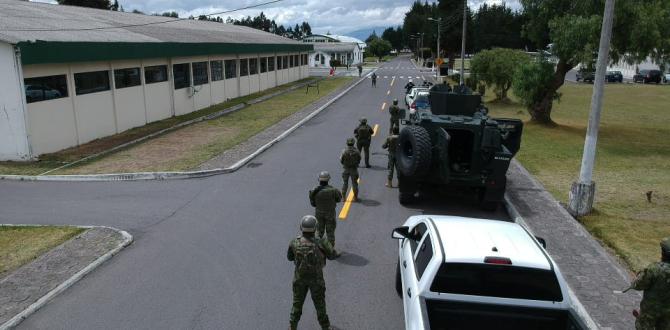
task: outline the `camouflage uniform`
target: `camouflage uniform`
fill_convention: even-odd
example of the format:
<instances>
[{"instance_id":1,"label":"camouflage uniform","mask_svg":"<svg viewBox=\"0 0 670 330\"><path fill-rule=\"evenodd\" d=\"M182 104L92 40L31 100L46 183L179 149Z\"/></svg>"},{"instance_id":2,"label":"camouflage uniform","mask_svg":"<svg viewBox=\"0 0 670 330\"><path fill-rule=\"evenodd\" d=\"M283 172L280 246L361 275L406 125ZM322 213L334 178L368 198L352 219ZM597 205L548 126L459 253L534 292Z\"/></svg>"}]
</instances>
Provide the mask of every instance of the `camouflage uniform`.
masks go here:
<instances>
[{"instance_id":1,"label":"camouflage uniform","mask_svg":"<svg viewBox=\"0 0 670 330\"><path fill-rule=\"evenodd\" d=\"M360 153L364 153L365 157L365 163L366 167L370 167L369 160L369 149L371 142L372 134L374 134L374 130L365 122L361 122L361 124L354 130L354 134L357 140L357 148Z\"/></svg>"},{"instance_id":2,"label":"camouflage uniform","mask_svg":"<svg viewBox=\"0 0 670 330\"><path fill-rule=\"evenodd\" d=\"M390 122L389 133L391 133L393 129L393 127L400 127L400 109L397 105L397 101L394 101L394 104L390 107L389 108L390 118Z\"/></svg>"},{"instance_id":3,"label":"camouflage uniform","mask_svg":"<svg viewBox=\"0 0 670 330\"><path fill-rule=\"evenodd\" d=\"M376 87L376 83L377 77L376 73L373 73L371 77L372 83L372 87Z\"/></svg>"},{"instance_id":4,"label":"camouflage uniform","mask_svg":"<svg viewBox=\"0 0 670 330\"><path fill-rule=\"evenodd\" d=\"M397 129L392 135L388 136L385 142L382 146L383 149L388 149L388 163L387 167L388 171L387 182L387 186L390 187L392 186L392 181L394 173L394 169L396 169L396 152L398 141Z\"/></svg>"},{"instance_id":5,"label":"camouflage uniform","mask_svg":"<svg viewBox=\"0 0 670 330\"><path fill-rule=\"evenodd\" d=\"M342 195L345 196L348 190L348 182L351 178L354 195L354 199L357 199L358 195L358 181L359 175L357 169L361 160L361 155L352 145L348 145L348 147L342 151L340 161L343 167L343 175L342 173L343 180Z\"/></svg>"},{"instance_id":6,"label":"camouflage uniform","mask_svg":"<svg viewBox=\"0 0 670 330\"><path fill-rule=\"evenodd\" d=\"M640 304L640 313L636 321L636 330L670 330L670 263L666 261L670 260L670 238L666 238L661 244L664 252L664 261L651 264L637 276L637 277L630 287L636 290L644 290L643 298Z\"/></svg>"},{"instance_id":7,"label":"camouflage uniform","mask_svg":"<svg viewBox=\"0 0 670 330\"><path fill-rule=\"evenodd\" d=\"M336 204L342 200L342 194L335 188L327 184L315 187L314 189L310 191L309 196L311 205L315 207L315 215L317 219L317 237L322 238L326 233L329 243L333 248L335 245L335 235L336 223L335 212Z\"/></svg>"},{"instance_id":8,"label":"camouflage uniform","mask_svg":"<svg viewBox=\"0 0 670 330\"><path fill-rule=\"evenodd\" d=\"M293 283L293 303L290 318L290 325L291 329L297 329L297 325L302 314L302 308L308 291L311 292L311 297L315 307L319 323L323 329L330 329L330 322L326 311L325 292L326 288L322 270L325 265L325 257L332 259L335 257L333 248L327 240L321 240L317 238L308 238L300 236L290 242L287 254L287 260L295 262L295 267Z\"/></svg>"}]
</instances>

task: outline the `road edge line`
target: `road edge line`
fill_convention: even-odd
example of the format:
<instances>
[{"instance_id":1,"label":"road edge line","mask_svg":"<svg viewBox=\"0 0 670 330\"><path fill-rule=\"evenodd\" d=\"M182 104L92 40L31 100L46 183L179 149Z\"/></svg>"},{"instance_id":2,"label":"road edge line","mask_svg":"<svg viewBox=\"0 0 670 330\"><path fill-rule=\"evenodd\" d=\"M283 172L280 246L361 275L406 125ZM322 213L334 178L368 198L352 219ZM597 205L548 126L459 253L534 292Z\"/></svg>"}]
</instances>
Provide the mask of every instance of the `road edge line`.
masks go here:
<instances>
[{"instance_id":1,"label":"road edge line","mask_svg":"<svg viewBox=\"0 0 670 330\"><path fill-rule=\"evenodd\" d=\"M127 232L113 227L103 226L72 226L78 228L83 228L87 229L100 228L111 229L122 235L123 239L116 247L98 258L50 291L46 294L30 305L25 309L0 326L0 330L6 330L11 329L17 326L24 320L36 312L54 298L82 279L84 277L100 266L133 242L135 238ZM48 225L29 225L7 224L3 224L3 226L26 226L43 227Z\"/></svg>"},{"instance_id":2,"label":"road edge line","mask_svg":"<svg viewBox=\"0 0 670 330\"><path fill-rule=\"evenodd\" d=\"M588 312L583 305L570 286L570 284L566 281L565 283L568 289L568 294L572 303L572 306L577 314L582 320L585 324L585 326L589 329L595 330L599 329L596 323ZM505 208L515 223L517 223L524 227L528 232L534 235L532 230L527 224L514 205L509 199L507 193L505 193L504 198L504 204Z\"/></svg>"}]
</instances>

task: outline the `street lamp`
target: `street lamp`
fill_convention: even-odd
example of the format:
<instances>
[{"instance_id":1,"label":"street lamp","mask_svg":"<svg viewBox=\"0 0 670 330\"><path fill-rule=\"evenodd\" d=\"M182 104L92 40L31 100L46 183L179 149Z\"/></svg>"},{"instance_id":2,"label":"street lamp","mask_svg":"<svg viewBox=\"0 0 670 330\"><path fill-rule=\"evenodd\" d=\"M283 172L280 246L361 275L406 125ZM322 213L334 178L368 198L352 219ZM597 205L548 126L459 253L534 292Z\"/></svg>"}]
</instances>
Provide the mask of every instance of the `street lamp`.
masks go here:
<instances>
[{"instance_id":1,"label":"street lamp","mask_svg":"<svg viewBox=\"0 0 670 330\"><path fill-rule=\"evenodd\" d=\"M437 22L437 28L438 32L437 37L437 54L435 63L433 65L434 68L436 63L437 63L437 59L441 58L440 49L440 33L441 27L442 17L441 17L437 19L433 18L428 18L429 21L433 21ZM437 79L439 83L440 77L440 69L438 66L437 71Z\"/></svg>"}]
</instances>

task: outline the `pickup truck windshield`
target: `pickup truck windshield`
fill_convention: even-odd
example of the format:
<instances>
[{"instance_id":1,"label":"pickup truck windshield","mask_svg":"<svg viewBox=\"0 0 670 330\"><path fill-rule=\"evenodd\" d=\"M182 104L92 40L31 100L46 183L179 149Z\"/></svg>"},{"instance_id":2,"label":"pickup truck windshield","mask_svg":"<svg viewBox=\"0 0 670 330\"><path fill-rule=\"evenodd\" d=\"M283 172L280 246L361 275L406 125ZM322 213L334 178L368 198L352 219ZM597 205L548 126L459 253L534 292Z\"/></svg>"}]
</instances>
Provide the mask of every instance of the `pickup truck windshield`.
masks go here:
<instances>
[{"instance_id":1,"label":"pickup truck windshield","mask_svg":"<svg viewBox=\"0 0 670 330\"><path fill-rule=\"evenodd\" d=\"M497 265L462 263L443 263L433 281L431 288L432 292L496 297L551 301L562 301L563 297L554 271L503 265Z\"/></svg>"}]
</instances>

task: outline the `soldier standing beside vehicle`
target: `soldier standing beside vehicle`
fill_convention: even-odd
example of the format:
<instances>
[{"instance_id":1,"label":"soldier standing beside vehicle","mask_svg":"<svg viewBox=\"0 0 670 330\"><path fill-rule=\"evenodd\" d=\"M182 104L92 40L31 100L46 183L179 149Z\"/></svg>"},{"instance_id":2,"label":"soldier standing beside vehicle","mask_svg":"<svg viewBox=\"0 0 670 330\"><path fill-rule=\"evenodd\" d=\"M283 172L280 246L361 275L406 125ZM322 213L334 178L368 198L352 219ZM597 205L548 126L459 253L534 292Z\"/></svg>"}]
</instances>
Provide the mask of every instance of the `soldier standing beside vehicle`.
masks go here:
<instances>
[{"instance_id":1,"label":"soldier standing beside vehicle","mask_svg":"<svg viewBox=\"0 0 670 330\"><path fill-rule=\"evenodd\" d=\"M382 146L383 149L388 149L388 163L387 167L389 172L388 173L386 187L392 187L392 182L394 173L394 169L396 169L396 151L398 142L398 138L399 130L398 126L393 126L392 131L392 135L388 136L385 142Z\"/></svg>"},{"instance_id":2,"label":"soldier standing beside vehicle","mask_svg":"<svg viewBox=\"0 0 670 330\"><path fill-rule=\"evenodd\" d=\"M347 141L347 148L343 150L340 157L340 161L343 167L343 175L342 173L343 180L342 195L345 196L348 190L348 183L351 178L352 183L352 187L354 195L354 201L358 201L358 177L359 179L358 169L361 159L360 152L354 148L354 143L355 143L353 138L349 138Z\"/></svg>"},{"instance_id":3,"label":"soldier standing beside vehicle","mask_svg":"<svg viewBox=\"0 0 670 330\"><path fill-rule=\"evenodd\" d=\"M335 233L336 225L335 212L336 204L342 201L342 194L336 189L329 185L330 175L327 171L322 171L319 175L319 185L310 191L309 194L310 203L315 209L315 214L317 221L318 228L317 235L321 240L325 233L330 244L334 249L335 243Z\"/></svg>"},{"instance_id":4,"label":"soldier standing beside vehicle","mask_svg":"<svg viewBox=\"0 0 670 330\"><path fill-rule=\"evenodd\" d=\"M317 224L316 217L309 215L305 215L302 219L300 227L303 234L291 241L288 249L287 256L288 260L294 262L295 266L292 288L293 294L293 300L292 309L290 315L290 330L296 330L302 314L302 309L308 290L311 294L311 297L315 307L319 323L322 329L331 329L330 322L326 311L325 292L326 288L323 276L323 268L325 265L325 258L332 259L336 258L335 251L327 240L323 240L315 237L315 232Z\"/></svg>"},{"instance_id":5,"label":"soldier standing beside vehicle","mask_svg":"<svg viewBox=\"0 0 670 330\"><path fill-rule=\"evenodd\" d=\"M356 138L357 142L357 148L360 153L364 154L365 164L366 168L370 168L369 159L369 149L371 141L372 135L374 134L374 130L367 124L367 118L361 118L359 126L354 130L354 134Z\"/></svg>"},{"instance_id":6,"label":"soldier standing beside vehicle","mask_svg":"<svg viewBox=\"0 0 670 330\"><path fill-rule=\"evenodd\" d=\"M400 123L400 109L398 106L398 100L394 99L391 107L389 107L390 121L389 133L392 133L393 129L394 125L395 126L399 127Z\"/></svg>"},{"instance_id":7,"label":"soldier standing beside vehicle","mask_svg":"<svg viewBox=\"0 0 670 330\"><path fill-rule=\"evenodd\" d=\"M636 326L636 330L665 330L670 329L670 236L661 241L661 262L654 263L650 265L639 274L631 285L631 289L644 291L639 313L635 310L633 314L637 317Z\"/></svg>"}]
</instances>

